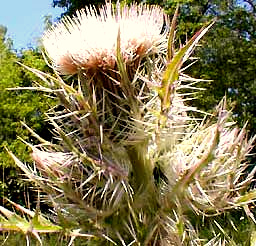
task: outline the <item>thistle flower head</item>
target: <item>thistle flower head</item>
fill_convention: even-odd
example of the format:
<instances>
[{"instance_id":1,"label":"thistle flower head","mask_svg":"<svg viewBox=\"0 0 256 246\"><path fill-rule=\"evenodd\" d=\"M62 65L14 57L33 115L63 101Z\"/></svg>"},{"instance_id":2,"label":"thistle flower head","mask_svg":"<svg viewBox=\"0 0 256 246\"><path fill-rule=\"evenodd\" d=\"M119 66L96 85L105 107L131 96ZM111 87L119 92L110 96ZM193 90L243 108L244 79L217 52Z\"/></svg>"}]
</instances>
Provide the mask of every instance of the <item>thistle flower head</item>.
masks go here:
<instances>
[{"instance_id":1,"label":"thistle flower head","mask_svg":"<svg viewBox=\"0 0 256 246\"><path fill-rule=\"evenodd\" d=\"M43 44L48 55L53 62L56 69L62 74L74 74L81 70L86 70L91 68L96 69L113 69L116 64L116 50L118 33L120 30L120 43L121 53L126 64L129 63L151 51L160 47L165 35L161 33L164 22L163 10L159 7L133 4L131 7L125 6L121 8L117 3L115 10L111 3L108 3L97 12L95 8L91 6L77 12L73 19L66 17L61 21L45 33L42 39Z\"/></svg>"},{"instance_id":2,"label":"thistle flower head","mask_svg":"<svg viewBox=\"0 0 256 246\"><path fill-rule=\"evenodd\" d=\"M41 151L37 148L33 148L32 157L36 164L37 168L43 172L44 173L50 173L54 175L55 176L60 177L64 175L64 172L60 169L62 168L69 165L69 164L72 160L72 156L70 154L61 152L53 152Z\"/></svg>"}]
</instances>

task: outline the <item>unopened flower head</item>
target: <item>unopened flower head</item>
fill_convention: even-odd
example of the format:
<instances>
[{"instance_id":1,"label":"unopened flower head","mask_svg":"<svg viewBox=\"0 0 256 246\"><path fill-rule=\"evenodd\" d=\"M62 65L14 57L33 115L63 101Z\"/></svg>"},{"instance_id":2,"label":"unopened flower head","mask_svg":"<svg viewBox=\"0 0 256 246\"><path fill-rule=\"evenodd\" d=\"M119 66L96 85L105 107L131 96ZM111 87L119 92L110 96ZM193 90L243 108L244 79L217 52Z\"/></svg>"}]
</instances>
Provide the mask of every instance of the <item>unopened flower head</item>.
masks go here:
<instances>
[{"instance_id":1,"label":"unopened flower head","mask_svg":"<svg viewBox=\"0 0 256 246\"><path fill-rule=\"evenodd\" d=\"M63 167L69 166L69 165L72 161L72 155L68 153L59 152L55 152L41 151L37 148L33 148L32 157L36 164L37 168L43 172L43 173L48 174L50 173L55 175L58 177L60 177L64 175L63 170L62 172Z\"/></svg>"},{"instance_id":2,"label":"unopened flower head","mask_svg":"<svg viewBox=\"0 0 256 246\"><path fill-rule=\"evenodd\" d=\"M164 15L163 11L160 7L154 6L138 5L134 4L129 7L125 5L122 9L118 3L115 9L111 3L108 3L97 12L95 8L91 6L77 12L73 18L66 17L60 22L54 26L43 35L42 41L48 55L53 62L56 69L62 74L74 74L81 70L94 69L98 68L103 69L113 69L116 64L116 52L118 31L120 30L120 41L121 53L125 62L129 63L153 50L158 50L165 38L165 34L161 33L164 22Z\"/></svg>"}]
</instances>

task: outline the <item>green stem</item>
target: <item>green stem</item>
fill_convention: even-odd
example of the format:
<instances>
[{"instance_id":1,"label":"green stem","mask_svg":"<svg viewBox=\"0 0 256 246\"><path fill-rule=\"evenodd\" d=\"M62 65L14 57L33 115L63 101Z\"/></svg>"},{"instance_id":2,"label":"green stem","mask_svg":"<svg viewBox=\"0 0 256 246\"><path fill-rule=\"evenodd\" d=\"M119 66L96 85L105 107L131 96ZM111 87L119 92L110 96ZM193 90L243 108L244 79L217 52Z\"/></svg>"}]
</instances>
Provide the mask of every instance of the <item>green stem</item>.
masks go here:
<instances>
[{"instance_id":1,"label":"green stem","mask_svg":"<svg viewBox=\"0 0 256 246\"><path fill-rule=\"evenodd\" d=\"M149 159L146 158L146 151L145 151L147 146L145 143L141 143L135 146L131 146L127 147L127 152L131 162L133 169L133 171L134 187L136 191L140 190L144 190L150 184L151 184L153 172L152 164Z\"/></svg>"}]
</instances>

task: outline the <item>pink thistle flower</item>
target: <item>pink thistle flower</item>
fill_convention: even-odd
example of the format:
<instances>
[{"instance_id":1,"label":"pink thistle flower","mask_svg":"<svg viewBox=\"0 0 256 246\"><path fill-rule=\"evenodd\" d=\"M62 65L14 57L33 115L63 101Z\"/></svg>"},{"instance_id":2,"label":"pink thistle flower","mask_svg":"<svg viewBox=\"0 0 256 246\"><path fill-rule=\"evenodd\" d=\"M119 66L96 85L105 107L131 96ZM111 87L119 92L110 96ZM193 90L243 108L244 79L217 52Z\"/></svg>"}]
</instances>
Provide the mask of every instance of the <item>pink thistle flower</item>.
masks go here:
<instances>
[{"instance_id":1,"label":"pink thistle flower","mask_svg":"<svg viewBox=\"0 0 256 246\"><path fill-rule=\"evenodd\" d=\"M72 18L66 17L43 35L42 41L48 55L53 62L55 68L62 74L74 74L81 70L112 69L116 67L116 51L118 31L120 30L120 39L121 53L126 64L135 60L153 50L156 51L160 48L163 41L166 41L165 34L161 32L164 24L164 11L159 7L133 4L129 8L126 4L122 9L118 3L115 10L111 3L107 3L97 12L93 6L87 7L81 11L77 11L76 15Z\"/></svg>"}]
</instances>

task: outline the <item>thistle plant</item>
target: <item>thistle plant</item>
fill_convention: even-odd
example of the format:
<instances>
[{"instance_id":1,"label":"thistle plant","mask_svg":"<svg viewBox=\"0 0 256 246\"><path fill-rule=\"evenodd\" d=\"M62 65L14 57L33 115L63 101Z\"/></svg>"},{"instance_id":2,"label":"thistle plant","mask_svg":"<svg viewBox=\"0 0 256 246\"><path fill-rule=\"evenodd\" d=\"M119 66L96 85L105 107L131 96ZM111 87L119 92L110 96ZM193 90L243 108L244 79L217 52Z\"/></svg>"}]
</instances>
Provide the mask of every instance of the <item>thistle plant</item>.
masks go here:
<instances>
[{"instance_id":1,"label":"thistle plant","mask_svg":"<svg viewBox=\"0 0 256 246\"><path fill-rule=\"evenodd\" d=\"M85 245L230 245L235 244L233 239L215 219L233 210L244 209L251 220L255 221L249 206L256 198L255 191L249 189L255 173L255 168L249 173L244 172L248 166L246 158L252 147L254 139L247 139L245 129L238 129L232 121L224 98L213 115L202 114L202 120L192 116L195 108L186 105L187 100L191 100L194 96L193 86L200 80L192 78L184 73L192 52L203 35L212 27L213 23L208 23L191 38L186 44L176 47L175 34L177 10L170 24L161 7L134 4L130 6L107 3L98 11L92 6L80 11L72 18L66 17L45 33L42 40L49 64L55 72L54 76L26 67L42 79L42 84L34 88L57 96L59 103L47 113L47 120L52 124L54 137L52 142L45 141L27 126L26 127L41 143L33 146L27 143L31 148L34 165L24 164L11 153L10 154L29 180L41 191L39 201L46 202L51 209L51 213L43 216L38 209L34 212L12 203L17 209L22 211L23 217L1 207L1 230L23 231L27 236L31 232L43 245L40 235L44 233L62 233L70 238L69 246L80 237ZM212 217L210 228L212 237L202 238L203 222Z\"/></svg>"}]
</instances>

